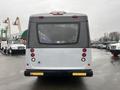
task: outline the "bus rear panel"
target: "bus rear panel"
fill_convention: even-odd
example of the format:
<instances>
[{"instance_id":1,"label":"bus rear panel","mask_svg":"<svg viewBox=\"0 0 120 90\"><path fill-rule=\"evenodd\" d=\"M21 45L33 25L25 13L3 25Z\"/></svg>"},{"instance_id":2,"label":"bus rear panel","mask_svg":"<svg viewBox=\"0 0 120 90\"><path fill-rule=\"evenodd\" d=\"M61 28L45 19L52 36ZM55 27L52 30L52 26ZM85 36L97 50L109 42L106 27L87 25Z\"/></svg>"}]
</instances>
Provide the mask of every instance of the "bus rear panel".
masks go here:
<instances>
[{"instance_id":1,"label":"bus rear panel","mask_svg":"<svg viewBox=\"0 0 120 90\"><path fill-rule=\"evenodd\" d=\"M64 14L58 13L47 13L49 14L45 14L35 15L31 16L29 22L29 27L27 44L26 57L26 68L25 73L24 71L25 76L69 76L77 76L82 77L93 76L93 73L91 67L91 56L90 41L88 25L88 21L87 16L82 14L76 13L62 13Z\"/></svg>"}]
</instances>

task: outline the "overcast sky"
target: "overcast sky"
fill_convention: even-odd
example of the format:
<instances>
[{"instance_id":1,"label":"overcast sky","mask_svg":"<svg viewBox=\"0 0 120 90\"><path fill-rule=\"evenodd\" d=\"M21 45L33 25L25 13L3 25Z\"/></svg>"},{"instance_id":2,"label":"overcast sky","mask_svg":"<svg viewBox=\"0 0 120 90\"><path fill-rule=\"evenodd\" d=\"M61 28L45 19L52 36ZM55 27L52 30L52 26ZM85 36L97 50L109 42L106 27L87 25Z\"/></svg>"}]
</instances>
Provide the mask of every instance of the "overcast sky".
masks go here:
<instances>
[{"instance_id":1,"label":"overcast sky","mask_svg":"<svg viewBox=\"0 0 120 90\"><path fill-rule=\"evenodd\" d=\"M12 23L14 21L17 16L19 16L21 21L22 30L23 30L27 29L28 25L28 20L30 15L32 14L36 14L45 12L49 12L57 10L60 11L73 12L84 13L88 15L89 21L89 25L91 37L92 40L98 38L104 34L105 32L109 32L116 31L120 32L120 0L0 0L0 22L6 18L7 17L9 17ZM16 27L14 26L12 26L12 32L18 32ZM0 27L4 27L3 26L2 22Z\"/></svg>"}]
</instances>

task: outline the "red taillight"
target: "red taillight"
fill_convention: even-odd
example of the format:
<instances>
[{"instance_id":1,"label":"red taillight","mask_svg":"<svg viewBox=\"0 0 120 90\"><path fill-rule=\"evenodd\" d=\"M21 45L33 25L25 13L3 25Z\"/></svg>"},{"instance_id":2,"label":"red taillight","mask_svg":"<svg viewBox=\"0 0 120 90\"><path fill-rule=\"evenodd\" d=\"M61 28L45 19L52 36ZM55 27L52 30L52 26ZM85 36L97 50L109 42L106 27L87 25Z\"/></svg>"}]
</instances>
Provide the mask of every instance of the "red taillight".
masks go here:
<instances>
[{"instance_id":1,"label":"red taillight","mask_svg":"<svg viewBox=\"0 0 120 90\"><path fill-rule=\"evenodd\" d=\"M85 48L83 48L82 51L85 52L88 50Z\"/></svg>"},{"instance_id":2,"label":"red taillight","mask_svg":"<svg viewBox=\"0 0 120 90\"><path fill-rule=\"evenodd\" d=\"M34 48L31 48L30 51L33 52L35 51Z\"/></svg>"},{"instance_id":3,"label":"red taillight","mask_svg":"<svg viewBox=\"0 0 120 90\"><path fill-rule=\"evenodd\" d=\"M34 54L35 49L33 48L30 49L31 55L31 61L34 62L35 62L36 58L35 60L35 52Z\"/></svg>"},{"instance_id":4,"label":"red taillight","mask_svg":"<svg viewBox=\"0 0 120 90\"><path fill-rule=\"evenodd\" d=\"M35 55L35 53L31 53L31 57L34 57Z\"/></svg>"},{"instance_id":5,"label":"red taillight","mask_svg":"<svg viewBox=\"0 0 120 90\"><path fill-rule=\"evenodd\" d=\"M85 57L86 57L86 53L83 53L82 56Z\"/></svg>"}]
</instances>

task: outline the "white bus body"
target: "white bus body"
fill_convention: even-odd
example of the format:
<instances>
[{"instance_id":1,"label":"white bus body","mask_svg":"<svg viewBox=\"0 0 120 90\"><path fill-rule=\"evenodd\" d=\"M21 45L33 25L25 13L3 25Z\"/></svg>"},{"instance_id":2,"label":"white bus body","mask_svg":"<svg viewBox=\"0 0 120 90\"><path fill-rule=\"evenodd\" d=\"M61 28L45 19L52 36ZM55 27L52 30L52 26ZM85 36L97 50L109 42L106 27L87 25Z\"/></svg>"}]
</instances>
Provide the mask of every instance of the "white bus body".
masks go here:
<instances>
[{"instance_id":1,"label":"white bus body","mask_svg":"<svg viewBox=\"0 0 120 90\"><path fill-rule=\"evenodd\" d=\"M78 76L80 77L85 76L85 77L89 76L93 76L93 72L91 68L91 56L90 41L88 24L88 20L86 15L77 13L54 12L53 12L52 13L35 15L31 16L29 22L29 26L27 43L26 58L26 68L25 73L24 71L25 76L49 76L54 75L59 76L57 75L64 76L68 76L66 75L73 76Z\"/></svg>"}]
</instances>

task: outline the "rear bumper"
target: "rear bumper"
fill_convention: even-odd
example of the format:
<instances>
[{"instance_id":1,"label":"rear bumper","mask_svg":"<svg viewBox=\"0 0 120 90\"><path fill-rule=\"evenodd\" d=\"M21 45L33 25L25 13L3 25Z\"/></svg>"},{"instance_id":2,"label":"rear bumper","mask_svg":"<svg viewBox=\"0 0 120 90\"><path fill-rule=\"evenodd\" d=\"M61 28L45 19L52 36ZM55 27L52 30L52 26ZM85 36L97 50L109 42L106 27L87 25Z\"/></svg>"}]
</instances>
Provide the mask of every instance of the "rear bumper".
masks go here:
<instances>
[{"instance_id":1,"label":"rear bumper","mask_svg":"<svg viewBox=\"0 0 120 90\"><path fill-rule=\"evenodd\" d=\"M44 76L42 77L47 76L68 76L81 77L92 77L93 76L93 72L92 69L87 69L73 70L39 70L31 69L27 69L24 71L24 75L27 76Z\"/></svg>"}]
</instances>

